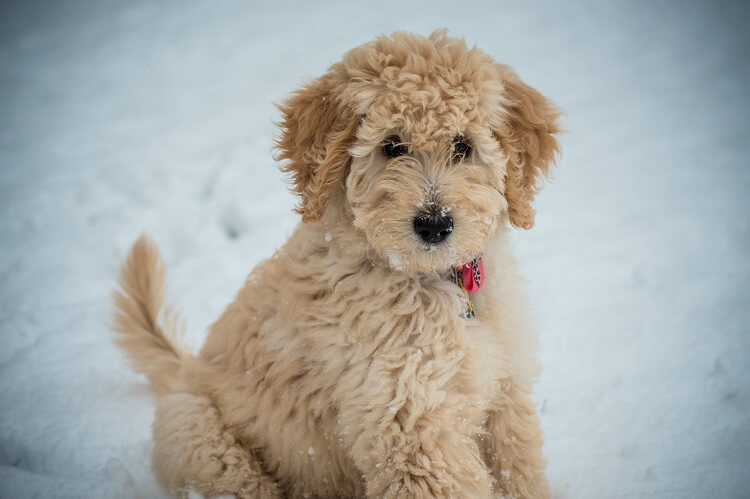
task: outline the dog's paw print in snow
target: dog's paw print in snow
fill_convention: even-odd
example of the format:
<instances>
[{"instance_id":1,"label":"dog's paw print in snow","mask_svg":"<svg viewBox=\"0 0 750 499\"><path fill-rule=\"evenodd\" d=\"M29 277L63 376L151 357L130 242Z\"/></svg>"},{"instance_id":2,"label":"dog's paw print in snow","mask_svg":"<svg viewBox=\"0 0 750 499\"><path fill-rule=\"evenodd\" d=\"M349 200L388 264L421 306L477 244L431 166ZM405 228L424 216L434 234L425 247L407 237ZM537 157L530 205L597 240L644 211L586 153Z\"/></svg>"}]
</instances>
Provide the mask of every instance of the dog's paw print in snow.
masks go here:
<instances>
[{"instance_id":1,"label":"dog's paw print in snow","mask_svg":"<svg viewBox=\"0 0 750 499\"><path fill-rule=\"evenodd\" d=\"M724 366L719 357L718 359L718 356L715 360L711 374L715 376L722 375L724 372Z\"/></svg>"},{"instance_id":2,"label":"dog's paw print in snow","mask_svg":"<svg viewBox=\"0 0 750 499\"><path fill-rule=\"evenodd\" d=\"M219 222L226 237L231 240L236 240L250 230L249 216L242 209L239 205L233 204L226 207L222 212Z\"/></svg>"}]
</instances>

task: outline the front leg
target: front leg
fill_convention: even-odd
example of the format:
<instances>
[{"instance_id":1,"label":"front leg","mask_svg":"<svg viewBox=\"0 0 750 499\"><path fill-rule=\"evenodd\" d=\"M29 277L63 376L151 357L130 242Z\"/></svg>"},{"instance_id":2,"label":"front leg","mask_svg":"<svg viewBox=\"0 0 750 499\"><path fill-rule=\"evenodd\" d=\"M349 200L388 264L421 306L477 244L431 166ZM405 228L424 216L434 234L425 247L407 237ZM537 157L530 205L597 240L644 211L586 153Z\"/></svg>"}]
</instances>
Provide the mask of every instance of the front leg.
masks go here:
<instances>
[{"instance_id":1,"label":"front leg","mask_svg":"<svg viewBox=\"0 0 750 499\"><path fill-rule=\"evenodd\" d=\"M488 412L487 427L488 438L483 439L485 458L497 483L497 490L505 497L536 499L549 497L548 485L544 474L545 462L542 452L542 434L534 405L529 395L509 379L501 382L501 389Z\"/></svg>"},{"instance_id":2,"label":"front leg","mask_svg":"<svg viewBox=\"0 0 750 499\"><path fill-rule=\"evenodd\" d=\"M280 493L274 479L266 473L252 451L236 439L230 430L226 428L213 402L206 397L189 393L174 393L159 398L153 428L154 441L153 466L160 481L171 493L189 497L189 489L207 496L231 494L238 498L279 498Z\"/></svg>"},{"instance_id":3,"label":"front leg","mask_svg":"<svg viewBox=\"0 0 750 499\"><path fill-rule=\"evenodd\" d=\"M458 389L462 356L461 351L445 352L441 347L411 345L393 349L399 353L375 354L366 365L354 367L340 389L339 427L355 464L364 475L367 497L405 498L450 497L489 497L492 493L491 479L474 436L482 430L474 424L480 417Z\"/></svg>"}]
</instances>

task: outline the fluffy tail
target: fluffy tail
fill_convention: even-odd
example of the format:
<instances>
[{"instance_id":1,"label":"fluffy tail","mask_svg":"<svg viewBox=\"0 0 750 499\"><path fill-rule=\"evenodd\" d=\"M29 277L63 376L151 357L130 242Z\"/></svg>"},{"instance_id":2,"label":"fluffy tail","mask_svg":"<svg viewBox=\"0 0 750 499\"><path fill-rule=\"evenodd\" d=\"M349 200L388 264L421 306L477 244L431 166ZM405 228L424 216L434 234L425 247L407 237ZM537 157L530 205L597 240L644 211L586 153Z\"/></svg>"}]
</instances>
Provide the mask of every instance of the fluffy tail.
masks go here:
<instances>
[{"instance_id":1,"label":"fluffy tail","mask_svg":"<svg viewBox=\"0 0 750 499\"><path fill-rule=\"evenodd\" d=\"M115 341L127 354L135 370L146 375L157 393L163 394L172 391L180 378L184 360L189 355L181 349L175 339L179 332L176 315L163 304L164 266L156 247L147 236L142 235L135 243L121 269L119 281L120 290L114 293L115 314L113 328L117 333Z\"/></svg>"}]
</instances>

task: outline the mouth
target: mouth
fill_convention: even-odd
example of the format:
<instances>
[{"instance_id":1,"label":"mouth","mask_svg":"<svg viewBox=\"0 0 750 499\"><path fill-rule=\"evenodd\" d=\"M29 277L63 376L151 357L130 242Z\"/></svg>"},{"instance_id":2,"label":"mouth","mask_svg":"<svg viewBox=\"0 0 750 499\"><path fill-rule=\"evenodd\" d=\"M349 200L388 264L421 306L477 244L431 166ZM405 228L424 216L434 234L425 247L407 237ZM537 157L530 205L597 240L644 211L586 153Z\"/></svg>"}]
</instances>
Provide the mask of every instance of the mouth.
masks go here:
<instances>
[{"instance_id":1,"label":"mouth","mask_svg":"<svg viewBox=\"0 0 750 499\"><path fill-rule=\"evenodd\" d=\"M480 261L484 247L484 235L471 230L460 230L449 208L419 211L409 219L400 219L398 224L403 232L389 240L387 246L379 248L378 253L392 270L422 273L436 273L446 276L458 269L469 266L474 262ZM479 286L471 285L467 280L467 288L472 289ZM408 232L404 231L408 226Z\"/></svg>"}]
</instances>

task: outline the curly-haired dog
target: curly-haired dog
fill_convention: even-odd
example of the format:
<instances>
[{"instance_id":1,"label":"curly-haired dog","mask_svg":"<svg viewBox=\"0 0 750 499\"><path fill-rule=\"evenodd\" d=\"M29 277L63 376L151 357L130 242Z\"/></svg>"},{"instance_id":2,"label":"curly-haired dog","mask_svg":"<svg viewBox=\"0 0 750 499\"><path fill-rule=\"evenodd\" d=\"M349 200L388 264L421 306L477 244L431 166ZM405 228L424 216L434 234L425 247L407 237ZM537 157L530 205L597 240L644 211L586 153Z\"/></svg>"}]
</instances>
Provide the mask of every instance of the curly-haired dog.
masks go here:
<instances>
[{"instance_id":1,"label":"curly-haired dog","mask_svg":"<svg viewBox=\"0 0 750 499\"><path fill-rule=\"evenodd\" d=\"M175 342L170 319L157 321L162 304L163 267L155 247L143 238L135 244L121 272L122 292L116 295L118 340L139 370L147 375L159 395L154 426L153 464L160 481L173 493L233 494L243 497L487 497L499 493L507 497L547 497L541 432L530 393L539 368L533 357L536 343L515 260L508 251L508 226L530 228L535 218L531 203L557 152L558 113L548 100L486 54L438 31L427 38L401 32L351 50L325 74L297 91L283 104L278 153L300 197L301 222L287 243L271 258L257 266L238 295L214 325L198 357L185 352Z\"/></svg>"}]
</instances>

